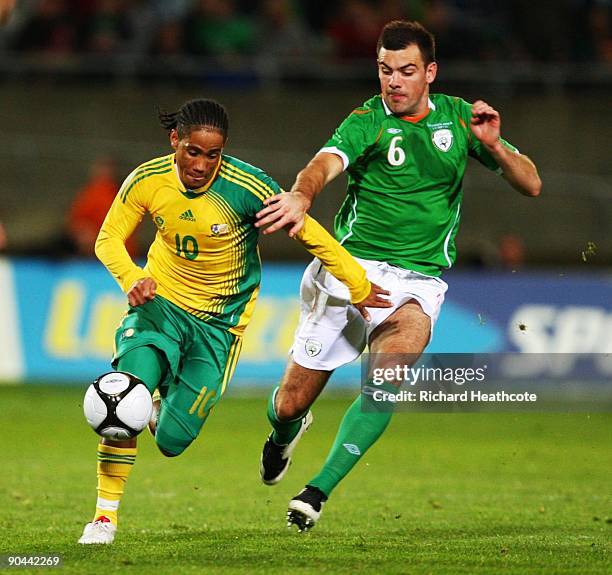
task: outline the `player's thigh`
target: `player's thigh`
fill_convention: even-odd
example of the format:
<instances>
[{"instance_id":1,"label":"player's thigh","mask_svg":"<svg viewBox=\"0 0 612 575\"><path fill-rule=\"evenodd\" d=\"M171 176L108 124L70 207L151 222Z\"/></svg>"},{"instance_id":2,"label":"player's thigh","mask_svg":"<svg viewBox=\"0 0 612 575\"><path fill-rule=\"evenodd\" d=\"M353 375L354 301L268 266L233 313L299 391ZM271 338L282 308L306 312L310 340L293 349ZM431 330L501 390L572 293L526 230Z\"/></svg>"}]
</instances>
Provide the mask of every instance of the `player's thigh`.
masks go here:
<instances>
[{"instance_id":1,"label":"player's thigh","mask_svg":"<svg viewBox=\"0 0 612 575\"><path fill-rule=\"evenodd\" d=\"M300 318L295 334L291 352L294 362L300 366L315 371L331 371L359 357L366 344L366 330L364 320L348 300L347 288L326 272L318 260L314 260L305 271L300 290L300 303L301 309ZM302 375L298 369L296 374L290 364L286 379L294 379ZM323 283L327 291L323 291Z\"/></svg>"},{"instance_id":2,"label":"player's thigh","mask_svg":"<svg viewBox=\"0 0 612 575\"><path fill-rule=\"evenodd\" d=\"M113 358L111 363L114 369L122 369L131 373L142 379L152 394L156 387L166 385L172 380L178 367L181 352L180 347L181 334L168 320L167 311L160 298L156 299L140 306L131 307L122 320L115 333L115 342Z\"/></svg>"},{"instance_id":3,"label":"player's thigh","mask_svg":"<svg viewBox=\"0 0 612 575\"><path fill-rule=\"evenodd\" d=\"M211 337L193 344L185 355L175 381L171 385L165 398L162 402L156 436L158 446L171 453L180 453L197 437L210 412L223 395L232 376L240 353L242 339L222 330L217 330L219 337Z\"/></svg>"},{"instance_id":4,"label":"player's thigh","mask_svg":"<svg viewBox=\"0 0 612 575\"><path fill-rule=\"evenodd\" d=\"M370 337L369 347L371 356L370 368L392 368L399 364L406 365L411 365L416 362L428 343L431 335L431 319L423 310L417 300L411 300L400 307L375 329Z\"/></svg>"},{"instance_id":5,"label":"player's thigh","mask_svg":"<svg viewBox=\"0 0 612 575\"><path fill-rule=\"evenodd\" d=\"M302 366L290 359L275 398L275 410L279 419L293 419L303 414L314 402L325 386L333 371L311 369Z\"/></svg>"}]
</instances>

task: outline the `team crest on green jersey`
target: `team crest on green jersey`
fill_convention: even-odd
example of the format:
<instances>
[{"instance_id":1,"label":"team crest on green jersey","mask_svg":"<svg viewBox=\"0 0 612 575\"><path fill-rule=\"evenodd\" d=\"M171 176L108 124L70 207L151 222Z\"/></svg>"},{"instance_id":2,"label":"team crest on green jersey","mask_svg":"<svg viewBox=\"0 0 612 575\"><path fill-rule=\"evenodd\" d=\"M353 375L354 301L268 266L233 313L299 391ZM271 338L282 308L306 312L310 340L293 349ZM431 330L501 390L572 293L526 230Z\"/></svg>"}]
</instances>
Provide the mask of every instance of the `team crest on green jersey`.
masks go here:
<instances>
[{"instance_id":1,"label":"team crest on green jersey","mask_svg":"<svg viewBox=\"0 0 612 575\"><path fill-rule=\"evenodd\" d=\"M445 128L436 130L432 135L432 140L435 145L439 149L444 152L448 152L453 144L453 134L451 130Z\"/></svg>"}]
</instances>

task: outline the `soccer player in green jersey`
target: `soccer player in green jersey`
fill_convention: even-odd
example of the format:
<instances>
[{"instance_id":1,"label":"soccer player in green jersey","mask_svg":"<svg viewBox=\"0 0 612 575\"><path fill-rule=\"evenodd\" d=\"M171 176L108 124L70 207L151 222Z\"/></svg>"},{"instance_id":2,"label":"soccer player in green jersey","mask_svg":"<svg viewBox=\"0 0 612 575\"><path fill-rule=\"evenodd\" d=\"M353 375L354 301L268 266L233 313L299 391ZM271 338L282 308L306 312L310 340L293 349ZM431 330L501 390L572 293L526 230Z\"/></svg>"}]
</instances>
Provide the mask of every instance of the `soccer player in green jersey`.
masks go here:
<instances>
[{"instance_id":1,"label":"soccer player in green jersey","mask_svg":"<svg viewBox=\"0 0 612 575\"><path fill-rule=\"evenodd\" d=\"M280 385L271 395L267 415L274 429L263 447L260 474L265 484L274 484L281 480L287 470L294 447L313 418L309 409L335 369L357 358L367 345L375 358L373 368L385 368L393 353L415 361L428 343L448 286L439 276L456 261L455 239L461 215L462 181L469 155L504 177L514 189L526 196L538 196L542 185L534 163L500 136L500 114L483 100L471 104L457 97L429 93L437 71L434 37L417 22L392 21L383 28L376 50L381 93L354 110L337 129L331 138L298 175L289 195L260 211L258 225L268 225L266 234L289 225L290 234L300 231L306 211L322 188L344 170L348 176L347 195L335 219L335 236L365 268L370 279L391 292L392 308L375 310L369 322L359 317L348 307L349 293L315 261L307 268L301 286L302 312L292 351L292 357ZM348 408L323 468L289 504L288 519L302 530L312 527L320 517L322 504L388 425L392 413L378 411L371 397L363 394ZM399 382L389 382L391 392Z\"/></svg>"},{"instance_id":2,"label":"soccer player in green jersey","mask_svg":"<svg viewBox=\"0 0 612 575\"><path fill-rule=\"evenodd\" d=\"M282 193L280 186L262 170L223 153L229 122L223 106L211 100L200 99L186 102L177 113L161 115L162 125L169 133L173 153L142 164L127 177L113 203L99 233L95 252L128 296L129 308L116 332L112 377L125 372L143 382L152 394L157 390L161 396L150 427L160 451L168 457L180 455L197 437L212 408L220 400L231 378L240 354L243 332L252 314L259 287L261 271L255 214L263 208L263 202ZM86 524L80 544L107 544L113 541L117 527L119 502L137 453L135 438L124 441L102 439L98 447L98 495L93 522ZM346 285L356 309L368 317L365 307L387 306L391 303L379 296L387 293L368 281L364 270L344 248L311 217L295 237ZM143 269L133 262L124 244L147 212L158 229Z\"/></svg>"}]
</instances>

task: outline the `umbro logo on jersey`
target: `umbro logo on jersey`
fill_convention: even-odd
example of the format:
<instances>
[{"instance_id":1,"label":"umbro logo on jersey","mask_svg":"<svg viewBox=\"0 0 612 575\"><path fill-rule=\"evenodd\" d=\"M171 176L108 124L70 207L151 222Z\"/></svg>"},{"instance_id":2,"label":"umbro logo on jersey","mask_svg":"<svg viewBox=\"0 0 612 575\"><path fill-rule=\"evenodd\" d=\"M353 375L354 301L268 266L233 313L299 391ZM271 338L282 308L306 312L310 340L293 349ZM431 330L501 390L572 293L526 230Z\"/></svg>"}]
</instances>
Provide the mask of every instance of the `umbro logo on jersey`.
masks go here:
<instances>
[{"instance_id":1,"label":"umbro logo on jersey","mask_svg":"<svg viewBox=\"0 0 612 575\"><path fill-rule=\"evenodd\" d=\"M402 133L402 130L398 128L388 128L386 131L387 133L394 134Z\"/></svg>"},{"instance_id":2,"label":"umbro logo on jersey","mask_svg":"<svg viewBox=\"0 0 612 575\"><path fill-rule=\"evenodd\" d=\"M195 222L196 220L191 210L189 209L181 214L178 219Z\"/></svg>"},{"instance_id":3,"label":"umbro logo on jersey","mask_svg":"<svg viewBox=\"0 0 612 575\"><path fill-rule=\"evenodd\" d=\"M354 444L346 443L342 443L343 446L350 454L355 455L361 455L361 452L358 446Z\"/></svg>"}]
</instances>

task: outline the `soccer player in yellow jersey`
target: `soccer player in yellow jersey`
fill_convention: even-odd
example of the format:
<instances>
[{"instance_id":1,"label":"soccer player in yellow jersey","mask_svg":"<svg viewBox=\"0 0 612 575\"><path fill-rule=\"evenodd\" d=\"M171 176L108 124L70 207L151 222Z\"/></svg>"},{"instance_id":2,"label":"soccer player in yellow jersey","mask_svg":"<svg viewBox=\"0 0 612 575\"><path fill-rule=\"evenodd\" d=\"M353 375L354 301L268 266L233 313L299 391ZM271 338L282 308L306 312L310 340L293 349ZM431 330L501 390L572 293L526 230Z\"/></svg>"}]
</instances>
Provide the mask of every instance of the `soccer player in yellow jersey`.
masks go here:
<instances>
[{"instance_id":1,"label":"soccer player in yellow jersey","mask_svg":"<svg viewBox=\"0 0 612 575\"><path fill-rule=\"evenodd\" d=\"M152 393L157 389L162 397L150 426L161 453L170 457L179 455L195 440L211 410L224 393L239 358L243 332L252 314L259 287L261 271L257 242L256 214L265 200L283 191L264 171L223 153L228 131L228 118L223 106L211 100L200 99L187 102L175 113L160 115L162 125L169 133L173 153L142 164L126 178L102 226L96 244L96 254L127 294L129 309L116 332L113 370L128 373L142 381ZM119 503L137 452L135 438L123 441L102 439L98 447L98 496L93 522L86 524L80 544L111 544L116 532ZM368 318L366 307L387 307L386 292L367 280L364 269L313 219L307 217L303 230L295 236L333 274L349 288L351 302ZM135 265L124 245L147 211L158 229L143 269Z\"/></svg>"}]
</instances>

